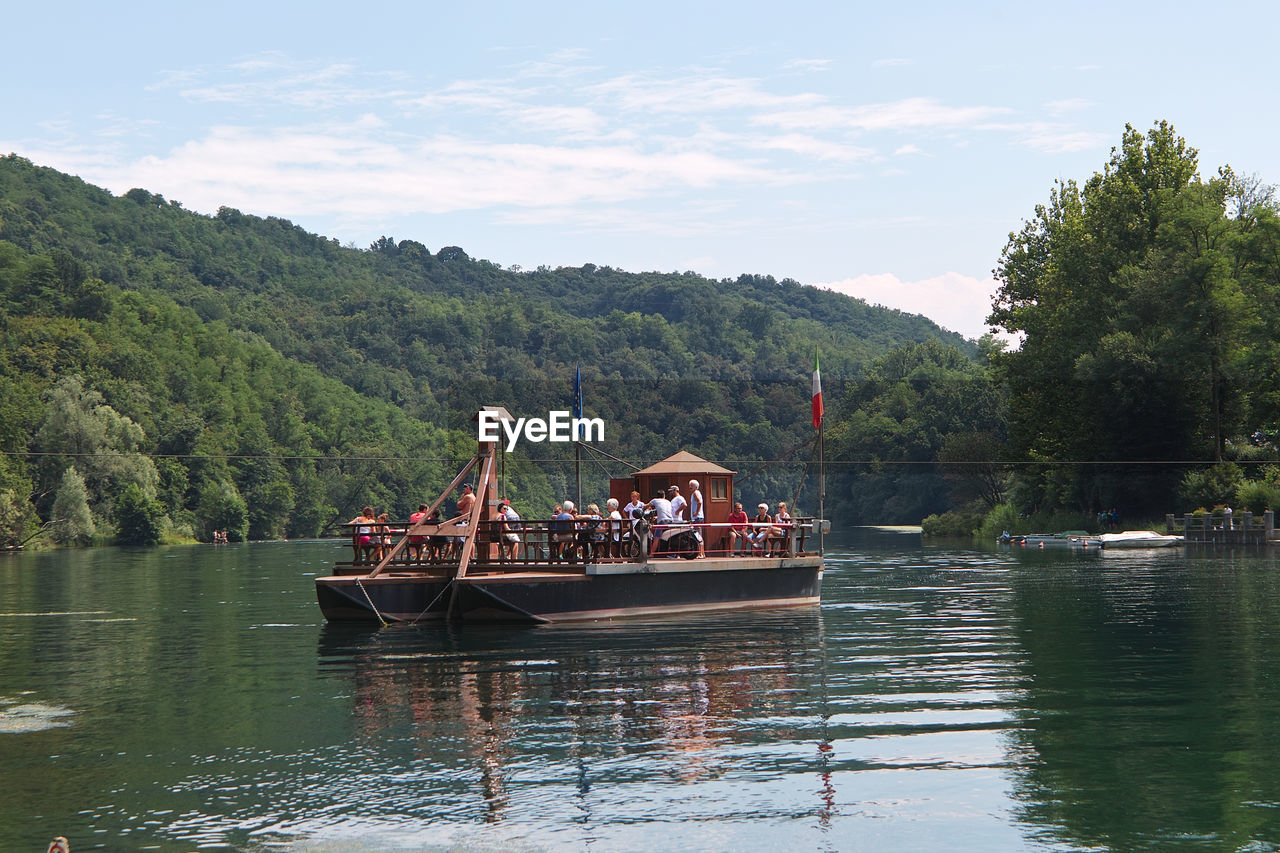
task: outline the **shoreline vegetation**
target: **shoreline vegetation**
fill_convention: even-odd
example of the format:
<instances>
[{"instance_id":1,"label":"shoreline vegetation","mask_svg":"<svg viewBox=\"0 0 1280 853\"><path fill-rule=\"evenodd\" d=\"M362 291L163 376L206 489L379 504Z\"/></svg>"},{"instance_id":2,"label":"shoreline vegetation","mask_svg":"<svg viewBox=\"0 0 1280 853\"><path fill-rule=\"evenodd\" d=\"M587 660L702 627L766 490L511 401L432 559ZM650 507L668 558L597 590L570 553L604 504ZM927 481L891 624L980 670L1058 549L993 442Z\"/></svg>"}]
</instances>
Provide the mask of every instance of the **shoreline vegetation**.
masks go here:
<instances>
[{"instance_id":1,"label":"shoreline vegetation","mask_svg":"<svg viewBox=\"0 0 1280 853\"><path fill-rule=\"evenodd\" d=\"M1223 166L1203 175L1197 153L1163 121L1144 133L1128 125L1101 171L1083 181L1057 180L999 254L990 324L1020 342L1009 348L990 335L972 342L919 317L768 275L711 280L691 272L635 273L594 265L526 270L472 258L461 248L384 237L363 249L226 207L208 217L139 187L118 196L10 154L0 164L0 545L202 542L224 529L230 541L300 539L334 531L365 504L403 520L475 447L474 413L484 404L526 414L570 407L575 373L581 372L585 416L604 418L609 439L583 466L582 498L605 494L607 479L682 448L739 471L743 503L784 500L816 513L809 378L816 348L824 370L827 515L840 525L922 524L925 536L1094 528L1100 512L1116 509L1122 523L1198 508L1261 511L1280 502L1280 210L1272 186ZM522 516L541 517L577 490L572 448L540 443L505 457L507 494Z\"/></svg>"}]
</instances>

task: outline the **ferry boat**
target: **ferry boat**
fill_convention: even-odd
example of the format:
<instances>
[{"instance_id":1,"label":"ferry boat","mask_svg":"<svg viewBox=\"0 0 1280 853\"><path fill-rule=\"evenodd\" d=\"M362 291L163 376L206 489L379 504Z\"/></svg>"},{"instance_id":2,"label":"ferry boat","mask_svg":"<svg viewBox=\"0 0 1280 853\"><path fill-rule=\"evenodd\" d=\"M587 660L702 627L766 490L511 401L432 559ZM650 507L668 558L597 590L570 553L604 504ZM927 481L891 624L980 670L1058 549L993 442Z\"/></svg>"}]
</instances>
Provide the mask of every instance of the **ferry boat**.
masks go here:
<instances>
[{"instance_id":1,"label":"ferry boat","mask_svg":"<svg viewBox=\"0 0 1280 853\"><path fill-rule=\"evenodd\" d=\"M540 623L599 620L732 609L818 605L823 574L822 535L830 530L826 520L799 517L784 525L770 525L773 536L745 553L731 554L728 517L735 500L732 471L683 451L628 477L610 480L610 493L623 507L635 490L645 499L696 478L703 487L707 520L698 527L706 557L699 557L693 546L673 547L671 542L689 538L690 524L656 525L644 518L602 523L607 545L618 534L617 547L584 547L591 530L564 531L565 522L522 520L515 526L498 517L503 502L498 481L499 442L480 441L478 452L427 510L424 518L389 535L379 559L361 562L360 527L353 526L353 560L336 563L332 575L315 579L318 603L326 619L414 623L454 621ZM479 468L470 513L440 520L435 511ZM508 549L509 536L516 536L514 556ZM512 417L503 409L490 408L504 418Z\"/></svg>"}]
</instances>

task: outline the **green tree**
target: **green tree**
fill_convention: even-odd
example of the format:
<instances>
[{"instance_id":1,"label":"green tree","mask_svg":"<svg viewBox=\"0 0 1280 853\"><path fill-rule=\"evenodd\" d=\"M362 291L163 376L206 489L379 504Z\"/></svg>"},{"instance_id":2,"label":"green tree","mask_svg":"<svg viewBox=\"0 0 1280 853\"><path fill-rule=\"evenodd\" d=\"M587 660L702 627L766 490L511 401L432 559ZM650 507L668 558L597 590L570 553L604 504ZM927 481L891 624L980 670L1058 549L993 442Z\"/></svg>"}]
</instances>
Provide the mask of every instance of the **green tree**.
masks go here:
<instances>
[{"instance_id":1,"label":"green tree","mask_svg":"<svg viewBox=\"0 0 1280 853\"><path fill-rule=\"evenodd\" d=\"M74 465L83 478L92 507L101 515L111 515L113 498L131 483L136 484L150 497L155 496L158 477L154 464L140 452L145 441L145 433L137 423L107 405L101 393L87 388L79 374L63 378L45 394L46 413L33 441L33 448L46 455L41 468L42 481L54 482L62 476L62 469L54 466Z\"/></svg>"},{"instance_id":2,"label":"green tree","mask_svg":"<svg viewBox=\"0 0 1280 853\"><path fill-rule=\"evenodd\" d=\"M1019 349L991 355L993 363L1009 390L1009 432L1014 453L1035 464L1022 470L1020 493L1041 509L1068 508L1087 511L1118 504L1130 512L1161 511L1177 484L1182 460L1221 459L1228 437L1241 434L1250 419L1249 355L1263 339L1257 306L1276 300L1274 254L1258 236L1269 228L1275 212L1255 196L1247 203L1248 188L1226 167L1210 180L1199 178L1197 153L1163 121L1144 135L1129 126L1104 169L1080 187L1073 181L1058 183L1020 232L1011 235L996 271L1000 284L989 322L1024 338Z\"/></svg>"},{"instance_id":3,"label":"green tree","mask_svg":"<svg viewBox=\"0 0 1280 853\"><path fill-rule=\"evenodd\" d=\"M247 539L248 529L248 514L245 502L233 483L225 480L207 482L201 491L196 511L196 526L202 541L212 541L212 533L216 530L225 530L230 541L238 542Z\"/></svg>"},{"instance_id":4,"label":"green tree","mask_svg":"<svg viewBox=\"0 0 1280 853\"><path fill-rule=\"evenodd\" d=\"M88 493L85 482L73 466L68 466L62 474L52 505L52 515L50 520L53 524L52 535L55 540L65 543L88 544L96 533L96 525L88 501Z\"/></svg>"},{"instance_id":5,"label":"green tree","mask_svg":"<svg viewBox=\"0 0 1280 853\"><path fill-rule=\"evenodd\" d=\"M147 496L141 487L136 483L130 483L115 501L116 539L120 544L131 545L153 545L159 542L164 531L166 519L164 508L157 499Z\"/></svg>"},{"instance_id":6,"label":"green tree","mask_svg":"<svg viewBox=\"0 0 1280 853\"><path fill-rule=\"evenodd\" d=\"M0 494L0 544L11 547L22 543L31 531L34 509L26 500L11 489L1 489Z\"/></svg>"}]
</instances>

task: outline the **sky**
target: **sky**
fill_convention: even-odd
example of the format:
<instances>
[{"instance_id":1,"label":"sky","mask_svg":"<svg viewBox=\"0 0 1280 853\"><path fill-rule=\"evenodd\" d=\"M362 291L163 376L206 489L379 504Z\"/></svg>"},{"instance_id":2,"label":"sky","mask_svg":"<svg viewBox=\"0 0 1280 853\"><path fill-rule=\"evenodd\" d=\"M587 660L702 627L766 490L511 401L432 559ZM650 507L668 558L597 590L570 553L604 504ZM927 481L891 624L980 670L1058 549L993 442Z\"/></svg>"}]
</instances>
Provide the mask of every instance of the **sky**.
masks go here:
<instances>
[{"instance_id":1,"label":"sky","mask_svg":"<svg viewBox=\"0 0 1280 853\"><path fill-rule=\"evenodd\" d=\"M1261 3L811 3L807 2L473 3L70 3L51 0L6 9L6 47L0 57L0 153L13 152L120 194L138 186L208 215L225 206L290 222L361 249L383 236L463 249L505 267L605 265L631 271L693 271L718 280L746 273L790 278L925 316L970 339L985 333L1001 250L1058 180L1084 180L1103 168L1128 123L1144 131L1165 119L1199 152L1202 175L1226 164L1267 184L1280 183L1280 89L1272 56L1280 6Z\"/></svg>"}]
</instances>

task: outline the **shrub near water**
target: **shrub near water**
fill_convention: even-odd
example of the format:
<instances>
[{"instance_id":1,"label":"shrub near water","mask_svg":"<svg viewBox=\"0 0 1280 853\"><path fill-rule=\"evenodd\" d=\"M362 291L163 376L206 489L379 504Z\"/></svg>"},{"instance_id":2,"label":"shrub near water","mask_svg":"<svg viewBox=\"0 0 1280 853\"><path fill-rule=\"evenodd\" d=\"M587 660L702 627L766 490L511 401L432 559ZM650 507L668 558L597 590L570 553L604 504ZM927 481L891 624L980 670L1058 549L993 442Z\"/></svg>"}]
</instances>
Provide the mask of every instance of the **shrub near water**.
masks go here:
<instances>
[{"instance_id":1,"label":"shrub near water","mask_svg":"<svg viewBox=\"0 0 1280 853\"><path fill-rule=\"evenodd\" d=\"M1082 514L1069 512L1058 512L1023 514L1012 504L1002 504L993 508L982 521L977 533L979 539L995 539L1003 532L1019 535L1031 533L1054 533L1069 530L1097 530L1097 519Z\"/></svg>"},{"instance_id":2,"label":"shrub near water","mask_svg":"<svg viewBox=\"0 0 1280 853\"><path fill-rule=\"evenodd\" d=\"M1245 480L1236 487L1235 493L1236 509L1240 511L1249 511L1259 516L1268 509L1276 509L1280 504L1280 486L1268 482L1255 480Z\"/></svg>"},{"instance_id":3,"label":"shrub near water","mask_svg":"<svg viewBox=\"0 0 1280 853\"><path fill-rule=\"evenodd\" d=\"M1204 470L1190 471L1184 475L1180 485L1180 491L1191 506L1211 506L1224 503L1235 498L1237 488L1244 478L1240 467L1230 462L1218 464Z\"/></svg>"},{"instance_id":4,"label":"shrub near water","mask_svg":"<svg viewBox=\"0 0 1280 853\"><path fill-rule=\"evenodd\" d=\"M983 521L982 513L967 511L948 511L940 515L936 514L931 515L922 520L921 525L923 534L927 537L971 537L975 535Z\"/></svg>"}]
</instances>

